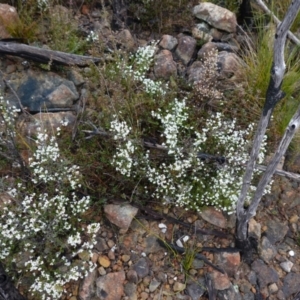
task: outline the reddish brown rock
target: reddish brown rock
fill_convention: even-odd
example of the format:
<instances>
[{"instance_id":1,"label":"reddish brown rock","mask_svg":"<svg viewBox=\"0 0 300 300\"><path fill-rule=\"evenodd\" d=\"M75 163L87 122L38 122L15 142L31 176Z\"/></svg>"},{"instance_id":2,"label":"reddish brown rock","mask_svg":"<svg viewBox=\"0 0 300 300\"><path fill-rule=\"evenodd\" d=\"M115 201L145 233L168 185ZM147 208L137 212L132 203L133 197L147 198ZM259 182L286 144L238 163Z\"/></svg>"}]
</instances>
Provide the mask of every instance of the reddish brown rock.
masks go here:
<instances>
[{"instance_id":1,"label":"reddish brown rock","mask_svg":"<svg viewBox=\"0 0 300 300\"><path fill-rule=\"evenodd\" d=\"M176 38L170 35L163 35L158 45L164 49L170 50L170 51L172 50L177 46L178 42Z\"/></svg>"},{"instance_id":2,"label":"reddish brown rock","mask_svg":"<svg viewBox=\"0 0 300 300\"><path fill-rule=\"evenodd\" d=\"M89 275L85 277L80 287L79 292L79 296L80 300L88 300L90 299L92 294L94 294L94 287L93 287L97 272L97 270L92 271L94 272L89 273Z\"/></svg>"},{"instance_id":3,"label":"reddish brown rock","mask_svg":"<svg viewBox=\"0 0 300 300\"><path fill-rule=\"evenodd\" d=\"M221 252L223 253L216 253L214 257L215 264L221 267L228 275L228 276L233 277L236 273L241 261L240 254L239 252L230 253L226 252Z\"/></svg>"},{"instance_id":4,"label":"reddish brown rock","mask_svg":"<svg viewBox=\"0 0 300 300\"><path fill-rule=\"evenodd\" d=\"M134 218L138 211L138 209L129 205L120 205L108 204L110 205L106 205L104 209L106 216L109 220L112 223L119 227L122 231L122 233L125 233L128 229L131 223L133 218Z\"/></svg>"},{"instance_id":5,"label":"reddish brown rock","mask_svg":"<svg viewBox=\"0 0 300 300\"><path fill-rule=\"evenodd\" d=\"M155 56L154 61L154 73L157 78L169 79L172 76L176 76L177 74L177 66L174 60L173 59L172 53L168 50L163 50Z\"/></svg>"},{"instance_id":6,"label":"reddish brown rock","mask_svg":"<svg viewBox=\"0 0 300 300\"><path fill-rule=\"evenodd\" d=\"M15 7L11 6L7 4L0 4L0 39L9 38L11 37L8 28L14 29L12 28L17 25L20 21Z\"/></svg>"},{"instance_id":7,"label":"reddish brown rock","mask_svg":"<svg viewBox=\"0 0 300 300\"><path fill-rule=\"evenodd\" d=\"M112 300L119 300L122 298L124 291L125 272L121 271L119 272L110 273L104 276L99 277L96 282L97 290L97 295L99 299Z\"/></svg>"},{"instance_id":8,"label":"reddish brown rock","mask_svg":"<svg viewBox=\"0 0 300 300\"><path fill-rule=\"evenodd\" d=\"M222 213L223 212L218 211L214 208L213 207L209 207L205 209L200 213L199 213L202 218L206 221L212 224L221 228L226 228L227 224L227 223L226 219Z\"/></svg>"},{"instance_id":9,"label":"reddish brown rock","mask_svg":"<svg viewBox=\"0 0 300 300\"><path fill-rule=\"evenodd\" d=\"M214 288L218 290L224 290L229 288L231 284L231 283L227 275L222 273L215 270L214 269L211 273L211 277L214 284Z\"/></svg>"},{"instance_id":10,"label":"reddish brown rock","mask_svg":"<svg viewBox=\"0 0 300 300\"><path fill-rule=\"evenodd\" d=\"M178 45L175 52L177 56L181 59L184 64L187 65L191 59L193 55L196 48L196 41L193 37L181 34L179 34L178 37Z\"/></svg>"}]
</instances>

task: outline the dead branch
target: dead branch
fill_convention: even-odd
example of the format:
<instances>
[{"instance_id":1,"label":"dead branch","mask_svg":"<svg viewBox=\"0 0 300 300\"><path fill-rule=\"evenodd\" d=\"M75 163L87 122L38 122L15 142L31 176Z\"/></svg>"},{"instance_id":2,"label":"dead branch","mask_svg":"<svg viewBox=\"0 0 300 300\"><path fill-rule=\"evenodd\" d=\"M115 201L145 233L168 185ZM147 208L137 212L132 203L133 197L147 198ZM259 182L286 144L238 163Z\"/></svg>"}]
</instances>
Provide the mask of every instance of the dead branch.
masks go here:
<instances>
[{"instance_id":1,"label":"dead branch","mask_svg":"<svg viewBox=\"0 0 300 300\"><path fill-rule=\"evenodd\" d=\"M275 16L275 15L267 6L262 0L255 0L259 7L267 14L272 17L272 18L277 26L282 22ZM289 39L297 45L299 46L300 44L300 40L290 31L288 31L287 35Z\"/></svg>"},{"instance_id":2,"label":"dead branch","mask_svg":"<svg viewBox=\"0 0 300 300\"><path fill-rule=\"evenodd\" d=\"M288 31L297 15L300 9L300 0L292 1L287 13L283 20L277 28L275 36L273 62L271 70L271 76L262 113L254 139L253 146L251 150L250 156L243 179L242 189L237 204L237 226L236 231L237 237L237 241L240 245L238 246L249 250L250 244L248 237L248 223L253 213L253 209L246 209L244 206L247 195L261 146L270 118L277 103L283 98L284 94L281 90L281 86L286 67L284 60L284 49ZM274 168L275 160L275 156L277 162L277 152L267 169L269 178L263 182L259 188L261 188L265 182L268 182L271 178L277 165ZM259 202L261 198L260 197L257 201L258 193L255 198L255 203ZM289 124L289 126L295 126L295 124Z\"/></svg>"},{"instance_id":3,"label":"dead branch","mask_svg":"<svg viewBox=\"0 0 300 300\"><path fill-rule=\"evenodd\" d=\"M9 55L21 57L27 60L30 60L46 64L71 65L76 65L82 67L90 64L91 63L99 63L103 59L89 56L78 55L57 51L40 48L31 46L24 44L12 42L2 41L0 39L0 54L4 54Z\"/></svg>"}]
</instances>

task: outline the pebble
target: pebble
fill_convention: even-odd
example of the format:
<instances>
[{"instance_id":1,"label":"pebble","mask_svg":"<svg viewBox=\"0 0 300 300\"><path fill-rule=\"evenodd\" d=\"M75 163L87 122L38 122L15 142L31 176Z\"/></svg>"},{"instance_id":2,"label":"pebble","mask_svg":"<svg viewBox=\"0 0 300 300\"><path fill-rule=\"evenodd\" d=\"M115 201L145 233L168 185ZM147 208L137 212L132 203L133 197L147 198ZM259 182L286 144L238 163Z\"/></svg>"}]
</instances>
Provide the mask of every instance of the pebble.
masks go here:
<instances>
[{"instance_id":1,"label":"pebble","mask_svg":"<svg viewBox=\"0 0 300 300\"><path fill-rule=\"evenodd\" d=\"M280 267L286 272L289 273L291 270L294 264L290 261L287 261L280 263Z\"/></svg>"},{"instance_id":2,"label":"pebble","mask_svg":"<svg viewBox=\"0 0 300 300\"><path fill-rule=\"evenodd\" d=\"M104 255L100 255L102 256L99 256L98 260L99 264L105 268L108 268L109 267L111 263L108 257Z\"/></svg>"},{"instance_id":3,"label":"pebble","mask_svg":"<svg viewBox=\"0 0 300 300\"><path fill-rule=\"evenodd\" d=\"M176 281L173 287L174 292L178 292L183 291L186 287L187 286L183 283Z\"/></svg>"}]
</instances>

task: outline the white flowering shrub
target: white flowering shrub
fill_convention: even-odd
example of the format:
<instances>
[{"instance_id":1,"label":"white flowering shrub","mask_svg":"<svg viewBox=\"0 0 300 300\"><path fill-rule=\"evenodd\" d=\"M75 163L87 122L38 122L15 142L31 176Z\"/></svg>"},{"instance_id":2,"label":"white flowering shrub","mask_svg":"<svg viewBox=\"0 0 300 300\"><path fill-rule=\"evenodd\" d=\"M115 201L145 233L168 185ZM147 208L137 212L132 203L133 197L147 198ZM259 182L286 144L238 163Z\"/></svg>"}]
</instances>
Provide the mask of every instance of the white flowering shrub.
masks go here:
<instances>
[{"instance_id":1,"label":"white flowering shrub","mask_svg":"<svg viewBox=\"0 0 300 300\"><path fill-rule=\"evenodd\" d=\"M21 278L25 277L33 279L29 290L41 299L59 299L64 291L64 285L71 280L76 280L85 276L97 266L91 262L79 260L77 256L84 251L91 255L91 250L96 242L96 236L101 224L95 223L85 226L81 215L86 212L90 204L90 196L79 196L78 192L81 186L81 175L78 166L72 165L61 156L55 136L50 136L45 132L40 132L35 139L36 149L29 161L30 178L25 182L20 181L14 187L2 192L10 196L1 204L0 219L0 258L5 264L9 271L17 270Z\"/></svg>"},{"instance_id":2,"label":"white flowering shrub","mask_svg":"<svg viewBox=\"0 0 300 300\"><path fill-rule=\"evenodd\" d=\"M123 70L123 78L133 78L137 82L141 83L145 92L152 95L165 95L167 88L167 84L164 84L160 81L155 81L147 77L147 73L153 63L154 56L157 50L155 42L143 47L139 47L136 52L136 53L131 55L129 59L130 63L123 65L118 66L119 70Z\"/></svg>"},{"instance_id":3,"label":"white flowering shrub","mask_svg":"<svg viewBox=\"0 0 300 300\"><path fill-rule=\"evenodd\" d=\"M248 158L250 146L249 138L253 131L253 124L249 125L247 129L237 129L236 120L224 121L224 117L219 113L213 115L206 121L206 125L201 132L197 132L188 125L188 112L185 101L174 100L169 110L152 112L153 117L161 122L163 145L167 150L168 157L162 162L158 163L150 159L150 151L146 152L142 158L136 152L130 134L131 129L124 121L120 122L116 118L111 124L111 130L114 134L114 139L119 141L112 165L122 174L128 177L142 173L146 182L145 191L151 191L152 197L189 209L199 210L204 206L212 205L231 214L235 209L237 200L241 189L244 166ZM265 152L262 148L259 159L259 164L263 160ZM252 192L256 188L252 186Z\"/></svg>"}]
</instances>

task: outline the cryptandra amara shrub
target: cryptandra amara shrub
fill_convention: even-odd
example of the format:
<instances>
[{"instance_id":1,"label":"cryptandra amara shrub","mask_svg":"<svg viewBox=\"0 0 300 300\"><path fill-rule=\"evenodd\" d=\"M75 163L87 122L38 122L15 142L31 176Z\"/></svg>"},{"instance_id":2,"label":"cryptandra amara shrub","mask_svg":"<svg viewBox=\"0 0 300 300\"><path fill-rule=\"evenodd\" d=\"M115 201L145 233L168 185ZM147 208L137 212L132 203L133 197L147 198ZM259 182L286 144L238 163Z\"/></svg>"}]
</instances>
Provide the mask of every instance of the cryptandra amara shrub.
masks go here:
<instances>
[{"instance_id":1,"label":"cryptandra amara shrub","mask_svg":"<svg viewBox=\"0 0 300 300\"><path fill-rule=\"evenodd\" d=\"M81 186L81 175L78 166L72 165L61 156L57 141L55 136L49 136L47 132L40 130L35 140L36 149L29 161L29 168L31 175L27 182L16 181L13 187L3 190L1 194L6 196L1 204L0 219L0 259L5 263L8 272L17 269L18 277L29 277L32 283L29 290L42 299L59 299L64 291L64 285L71 280L76 280L85 276L97 266L90 261L83 261L76 258L80 252L86 251L91 254L91 250L96 242L95 237L100 228L100 224L95 223L86 225L82 224L81 215L89 209L90 196L79 196L78 192ZM5 110L2 104L2 117L8 130L7 134L15 135L13 128L13 116L10 110ZM59 127L56 134L60 133Z\"/></svg>"},{"instance_id":2,"label":"cryptandra amara shrub","mask_svg":"<svg viewBox=\"0 0 300 300\"><path fill-rule=\"evenodd\" d=\"M157 199L162 199L164 203L170 203L189 209L201 210L202 207L211 205L221 210L234 213L242 182L242 176L247 159L250 145L249 140L253 130L253 124L249 124L247 130L237 129L235 120L225 121L220 113L213 114L206 122L206 126L199 133L188 125L188 112L185 100L181 101L175 99L167 111L152 112L152 117L161 121L163 145L167 151L168 158L159 164L151 160L149 150L141 155L142 148L139 143L135 142L132 130L125 121L119 121L117 117L112 121L110 130L117 142L116 152L111 164L124 176L138 180L148 181L144 188L146 193L151 190L151 196ZM204 153L209 153L224 159L222 161L206 162ZM263 162L266 143L264 143L258 159L259 163ZM255 192L255 186L251 185L251 191ZM255 175L261 173L256 169ZM265 192L271 190L269 185Z\"/></svg>"}]
</instances>

